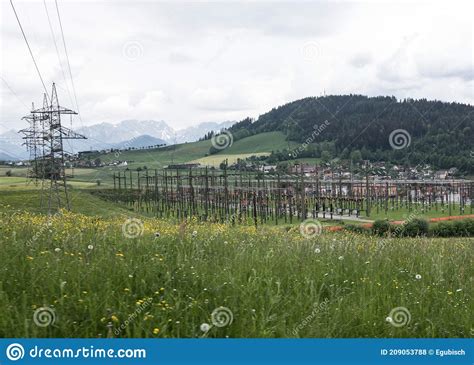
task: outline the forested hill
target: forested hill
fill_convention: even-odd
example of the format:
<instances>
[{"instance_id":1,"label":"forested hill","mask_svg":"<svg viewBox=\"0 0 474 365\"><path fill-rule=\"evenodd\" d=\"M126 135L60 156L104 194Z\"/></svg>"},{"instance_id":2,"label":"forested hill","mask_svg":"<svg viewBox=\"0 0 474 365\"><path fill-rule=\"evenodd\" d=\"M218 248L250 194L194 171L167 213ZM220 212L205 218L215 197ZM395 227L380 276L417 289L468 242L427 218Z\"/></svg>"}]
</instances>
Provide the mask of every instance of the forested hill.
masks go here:
<instances>
[{"instance_id":1,"label":"forested hill","mask_svg":"<svg viewBox=\"0 0 474 365\"><path fill-rule=\"evenodd\" d=\"M429 163L438 168L458 167L461 171L474 172L474 107L470 105L435 101L406 99L398 101L395 97L368 97L360 95L343 95L339 96L312 97L298 100L273 109L269 112L260 116L256 122L246 119L236 124L230 129L237 140L247 135L271 131L283 131L289 140L303 142L313 135L314 141L303 153L307 156L319 157L324 150L333 157L348 158L354 151L364 159L379 161L382 160L413 165L421 163ZM411 144L406 148L398 150L391 148L389 141L390 133L397 129L407 130L411 138ZM316 136L312 131L327 120L329 125Z\"/></svg>"}]
</instances>

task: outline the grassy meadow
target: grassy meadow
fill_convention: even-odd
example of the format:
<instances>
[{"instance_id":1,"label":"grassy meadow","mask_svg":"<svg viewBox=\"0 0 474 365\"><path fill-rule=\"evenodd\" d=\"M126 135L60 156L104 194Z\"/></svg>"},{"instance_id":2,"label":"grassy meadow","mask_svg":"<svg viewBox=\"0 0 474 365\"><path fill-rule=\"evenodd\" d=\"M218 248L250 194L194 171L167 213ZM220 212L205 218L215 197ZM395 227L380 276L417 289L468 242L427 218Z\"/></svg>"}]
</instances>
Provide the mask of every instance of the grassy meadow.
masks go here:
<instances>
[{"instance_id":1,"label":"grassy meadow","mask_svg":"<svg viewBox=\"0 0 474 365\"><path fill-rule=\"evenodd\" d=\"M208 223L191 220L184 224L147 217L132 211L130 207L103 200L92 194L91 190L108 186L107 169L77 169L70 191L73 211L49 216L39 207L38 188L33 184L26 185L20 169L13 169L13 177L0 176L0 337L255 337L468 337L473 335L472 287L474 238L397 238L385 239L348 232L326 232L308 237L301 234L299 224L274 226L270 224L258 227ZM104 176L100 187L95 184L96 176ZM394 218L407 212L390 212ZM343 224L332 221L321 225Z\"/></svg>"},{"instance_id":2,"label":"grassy meadow","mask_svg":"<svg viewBox=\"0 0 474 365\"><path fill-rule=\"evenodd\" d=\"M50 218L32 213L0 214L0 261L2 265L0 280L0 337L459 337L472 336L472 293L473 261L472 239L394 239L386 240L346 233L324 233L309 239L302 236L298 228L234 226L191 221L180 225L150 218L130 222L117 211L114 217L97 217L65 212ZM38 326L34 319L36 311L46 307L53 313L54 321L47 327ZM402 306L409 313L402 326L395 326L388 318L391 311ZM215 326L212 313L223 307L228 311L226 325L219 322Z\"/></svg>"}]
</instances>

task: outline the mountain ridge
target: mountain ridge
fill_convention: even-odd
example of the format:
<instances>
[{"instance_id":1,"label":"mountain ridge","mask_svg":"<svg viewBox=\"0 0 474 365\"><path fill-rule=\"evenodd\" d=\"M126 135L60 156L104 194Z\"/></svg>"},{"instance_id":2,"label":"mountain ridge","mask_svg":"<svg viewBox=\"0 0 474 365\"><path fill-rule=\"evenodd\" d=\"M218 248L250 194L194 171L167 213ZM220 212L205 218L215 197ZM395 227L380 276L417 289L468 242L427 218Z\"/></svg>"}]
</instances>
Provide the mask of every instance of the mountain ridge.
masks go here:
<instances>
[{"instance_id":1,"label":"mountain ridge","mask_svg":"<svg viewBox=\"0 0 474 365\"><path fill-rule=\"evenodd\" d=\"M85 140L69 140L64 142L65 149L73 154L81 151L100 150L114 148L136 148L147 147L146 142L148 139L149 145L166 144L171 144L189 142L194 142L210 131L216 132L220 130L231 126L235 121L215 122L205 122L199 123L193 126L176 130L171 127L165 121L126 119L116 123L102 122L87 126L75 128L76 132L84 135L89 139ZM0 135L0 144L1 160L19 160L28 158L28 154L24 146L22 146L23 141L21 135L16 131L12 130L8 130Z\"/></svg>"}]
</instances>

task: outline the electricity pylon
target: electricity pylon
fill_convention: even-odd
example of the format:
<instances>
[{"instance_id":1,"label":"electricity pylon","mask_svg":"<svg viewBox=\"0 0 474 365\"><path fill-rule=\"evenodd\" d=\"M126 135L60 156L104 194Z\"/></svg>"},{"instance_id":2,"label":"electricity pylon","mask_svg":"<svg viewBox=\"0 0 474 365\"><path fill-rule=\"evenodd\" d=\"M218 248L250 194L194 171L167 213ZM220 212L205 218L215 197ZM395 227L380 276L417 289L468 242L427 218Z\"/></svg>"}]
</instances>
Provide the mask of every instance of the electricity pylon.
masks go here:
<instances>
[{"instance_id":1,"label":"electricity pylon","mask_svg":"<svg viewBox=\"0 0 474 365\"><path fill-rule=\"evenodd\" d=\"M45 192L45 181L49 180L48 205L48 213L50 214L55 205L57 209L64 208L70 210L70 201L68 192L67 181L65 166L67 152L63 149L63 140L68 139L86 139L86 137L61 125L61 115L76 115L77 112L60 106L58 99L55 83L52 84L52 92L49 105L46 96L43 103L43 108L32 110L31 114L38 117L42 130L37 134L42 142L41 147L43 149L41 159L36 157L34 163L41 164L40 170L42 171L43 187L43 195ZM41 201L43 205L43 199Z\"/></svg>"}]
</instances>

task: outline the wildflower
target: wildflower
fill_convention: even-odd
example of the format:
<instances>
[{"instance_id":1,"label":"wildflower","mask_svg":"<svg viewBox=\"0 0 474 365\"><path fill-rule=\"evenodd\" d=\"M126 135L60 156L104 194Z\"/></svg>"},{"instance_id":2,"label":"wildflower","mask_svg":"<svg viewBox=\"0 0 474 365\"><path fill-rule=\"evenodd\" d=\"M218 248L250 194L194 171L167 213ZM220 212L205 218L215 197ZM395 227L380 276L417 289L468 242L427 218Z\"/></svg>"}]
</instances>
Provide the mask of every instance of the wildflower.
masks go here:
<instances>
[{"instance_id":1,"label":"wildflower","mask_svg":"<svg viewBox=\"0 0 474 365\"><path fill-rule=\"evenodd\" d=\"M111 319L113 322L118 322L119 321L118 316L117 318L114 314L113 316L112 314Z\"/></svg>"},{"instance_id":2,"label":"wildflower","mask_svg":"<svg viewBox=\"0 0 474 365\"><path fill-rule=\"evenodd\" d=\"M415 277L415 279L419 280L423 277L419 274L416 274Z\"/></svg>"},{"instance_id":3,"label":"wildflower","mask_svg":"<svg viewBox=\"0 0 474 365\"><path fill-rule=\"evenodd\" d=\"M124 257L124 254L120 252L115 254L117 255L115 256L120 257Z\"/></svg>"},{"instance_id":4,"label":"wildflower","mask_svg":"<svg viewBox=\"0 0 474 365\"><path fill-rule=\"evenodd\" d=\"M338 259L338 260L342 260L345 258L343 256L339 256Z\"/></svg>"},{"instance_id":5,"label":"wildflower","mask_svg":"<svg viewBox=\"0 0 474 365\"><path fill-rule=\"evenodd\" d=\"M320 248L315 248L314 252L318 254L321 252Z\"/></svg>"},{"instance_id":6,"label":"wildflower","mask_svg":"<svg viewBox=\"0 0 474 365\"><path fill-rule=\"evenodd\" d=\"M93 250L94 246L92 245L88 245L88 249L91 250Z\"/></svg>"},{"instance_id":7,"label":"wildflower","mask_svg":"<svg viewBox=\"0 0 474 365\"><path fill-rule=\"evenodd\" d=\"M389 316L387 317L386 318L386 322L390 323L394 320Z\"/></svg>"},{"instance_id":8,"label":"wildflower","mask_svg":"<svg viewBox=\"0 0 474 365\"><path fill-rule=\"evenodd\" d=\"M461 287L460 289L457 289L456 292L461 292L462 291Z\"/></svg>"},{"instance_id":9,"label":"wildflower","mask_svg":"<svg viewBox=\"0 0 474 365\"><path fill-rule=\"evenodd\" d=\"M200 330L203 332L208 332L210 329L210 325L207 323L202 323L200 326Z\"/></svg>"},{"instance_id":10,"label":"wildflower","mask_svg":"<svg viewBox=\"0 0 474 365\"><path fill-rule=\"evenodd\" d=\"M34 258L31 256L30 256L25 257L29 260L33 260Z\"/></svg>"},{"instance_id":11,"label":"wildflower","mask_svg":"<svg viewBox=\"0 0 474 365\"><path fill-rule=\"evenodd\" d=\"M153 331L154 336L155 335L159 334L160 330L159 328L154 328Z\"/></svg>"},{"instance_id":12,"label":"wildflower","mask_svg":"<svg viewBox=\"0 0 474 365\"><path fill-rule=\"evenodd\" d=\"M161 236L160 232L155 232L155 238L159 238Z\"/></svg>"},{"instance_id":13,"label":"wildflower","mask_svg":"<svg viewBox=\"0 0 474 365\"><path fill-rule=\"evenodd\" d=\"M61 251L61 249L60 248L56 248L53 250L57 253Z\"/></svg>"},{"instance_id":14,"label":"wildflower","mask_svg":"<svg viewBox=\"0 0 474 365\"><path fill-rule=\"evenodd\" d=\"M193 231L192 233L192 237L196 237L197 235L197 231Z\"/></svg>"}]
</instances>

